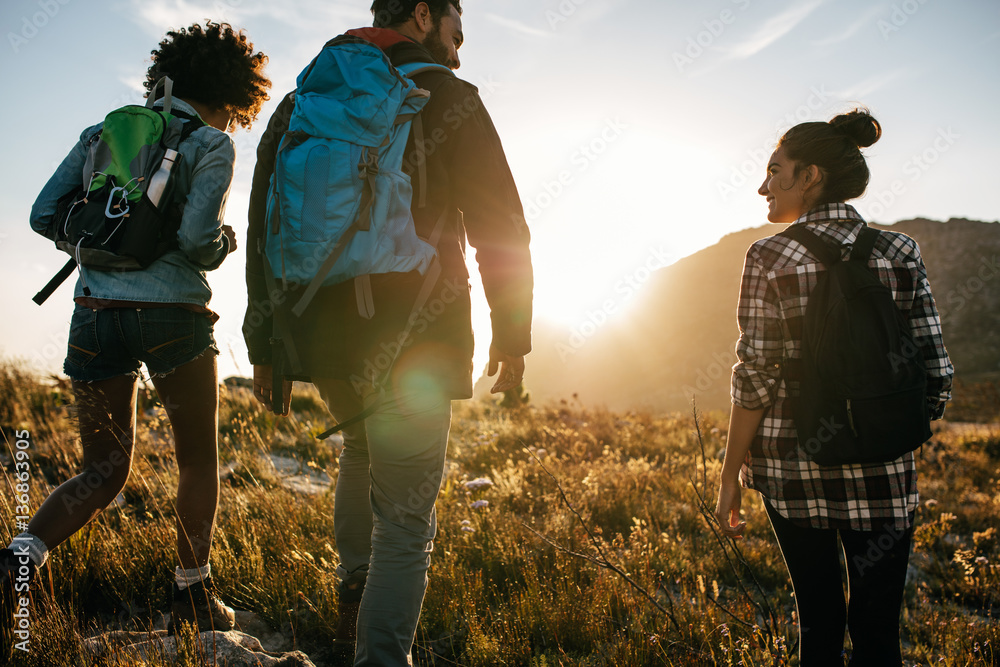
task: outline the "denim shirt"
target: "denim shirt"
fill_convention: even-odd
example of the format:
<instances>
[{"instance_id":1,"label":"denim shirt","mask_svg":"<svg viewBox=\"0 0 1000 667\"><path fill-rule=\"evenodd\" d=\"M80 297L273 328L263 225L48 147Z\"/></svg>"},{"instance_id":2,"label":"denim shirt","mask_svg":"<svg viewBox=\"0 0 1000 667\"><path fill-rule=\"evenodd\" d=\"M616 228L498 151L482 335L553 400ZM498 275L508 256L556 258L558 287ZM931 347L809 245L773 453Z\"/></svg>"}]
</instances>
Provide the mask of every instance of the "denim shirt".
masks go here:
<instances>
[{"instance_id":1,"label":"denim shirt","mask_svg":"<svg viewBox=\"0 0 1000 667\"><path fill-rule=\"evenodd\" d=\"M205 272L219 267L229 252L229 241L222 231L225 206L233 175L235 156L234 144L226 133L207 125L192 132L177 148L183 157L175 166L175 196L187 193L178 235L179 248L162 255L145 269L132 271L110 271L82 269L93 299L154 303L174 303L207 306L212 294ZM59 198L82 185L84 167L91 141L102 127L101 123L83 131L78 142L43 188L31 209L30 222L33 230L43 235L55 214ZM197 116L195 110L181 99L173 98L173 108ZM78 278L73 298L84 298L82 282ZM153 106L162 108L162 99Z\"/></svg>"}]
</instances>

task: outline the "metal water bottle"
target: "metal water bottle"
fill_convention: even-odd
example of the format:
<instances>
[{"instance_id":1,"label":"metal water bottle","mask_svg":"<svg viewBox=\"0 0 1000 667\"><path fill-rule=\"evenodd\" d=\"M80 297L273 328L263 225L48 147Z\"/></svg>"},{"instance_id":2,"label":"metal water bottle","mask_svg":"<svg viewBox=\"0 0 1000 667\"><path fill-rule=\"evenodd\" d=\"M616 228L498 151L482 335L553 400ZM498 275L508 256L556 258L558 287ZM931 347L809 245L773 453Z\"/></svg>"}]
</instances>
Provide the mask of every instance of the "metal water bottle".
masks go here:
<instances>
[{"instance_id":1,"label":"metal water bottle","mask_svg":"<svg viewBox=\"0 0 1000 667\"><path fill-rule=\"evenodd\" d=\"M171 171L179 152L172 149L166 149L165 154L161 163L160 167L152 177L146 191L147 196L153 205L159 207L160 202L169 180Z\"/></svg>"}]
</instances>

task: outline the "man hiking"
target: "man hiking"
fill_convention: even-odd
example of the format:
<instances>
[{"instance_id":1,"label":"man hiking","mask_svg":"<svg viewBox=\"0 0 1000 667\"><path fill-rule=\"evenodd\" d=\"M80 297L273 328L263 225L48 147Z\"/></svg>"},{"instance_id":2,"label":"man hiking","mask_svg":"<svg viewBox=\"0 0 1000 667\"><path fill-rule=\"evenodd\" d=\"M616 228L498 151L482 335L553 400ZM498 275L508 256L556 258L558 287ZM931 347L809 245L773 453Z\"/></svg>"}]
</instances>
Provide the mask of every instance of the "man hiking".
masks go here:
<instances>
[{"instance_id":1,"label":"man hiking","mask_svg":"<svg viewBox=\"0 0 1000 667\"><path fill-rule=\"evenodd\" d=\"M308 154L299 178L281 166L285 149L326 131L315 118L326 118L311 92L317 79L329 78L319 57L299 78L298 91L282 100L260 142L250 201L247 270L249 304L243 329L254 370L254 395L276 414L287 414L290 379L313 381L337 422L346 422L335 500L335 532L340 561L338 642L356 642L355 665L407 665L424 594L436 526L434 505L443 478L452 400L472 398L473 340L465 240L474 248L491 313L492 337L488 375L499 374L494 393L519 386L530 344L533 282L528 233L520 200L498 136L475 88L449 71L459 68L458 50L463 41L460 0L374 0L374 27L349 31L326 45L341 54L367 51L386 57L409 90L405 99L426 102L420 111L395 120L412 125L402 158L403 179L393 189L393 195L408 195L417 239L411 239L415 254L423 247L436 259L413 270L373 272L332 284L317 277L313 292L288 277L304 266L325 263L336 273L339 249L325 250L303 262L285 261L287 248L315 231L340 211L309 199L310 181L319 178L321 193L331 189L314 165L333 159L323 146ZM385 177L391 135L382 146L365 146L358 172L366 178ZM379 187L373 187L375 203L362 198L353 239L362 239L379 225ZM304 231L287 235L282 217L294 208ZM340 105L364 102L359 95L336 90L326 93ZM297 186L307 193L299 206L279 208ZM281 202L270 185L278 163L277 185L285 188ZM307 123L305 106L320 109ZM348 79L361 70L347 67ZM345 241L347 257L355 246Z\"/></svg>"}]
</instances>

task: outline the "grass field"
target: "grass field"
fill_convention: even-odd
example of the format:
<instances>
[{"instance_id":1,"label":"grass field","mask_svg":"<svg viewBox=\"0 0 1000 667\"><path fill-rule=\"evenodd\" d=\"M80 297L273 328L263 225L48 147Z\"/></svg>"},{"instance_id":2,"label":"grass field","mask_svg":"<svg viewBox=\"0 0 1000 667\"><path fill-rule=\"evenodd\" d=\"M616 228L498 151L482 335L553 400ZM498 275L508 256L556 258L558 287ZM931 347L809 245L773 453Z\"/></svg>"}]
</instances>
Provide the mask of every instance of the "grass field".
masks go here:
<instances>
[{"instance_id":1,"label":"grass field","mask_svg":"<svg viewBox=\"0 0 1000 667\"><path fill-rule=\"evenodd\" d=\"M414 658L421 665L795 665L796 628L788 579L758 497L749 492L744 503L749 535L738 547L719 538L710 519L725 438L725 415L654 415L588 410L572 402L504 409L490 403L457 403L449 447L449 466L438 504L439 529ZM335 480L338 468L334 447L313 438L330 424L316 393L297 386L291 417L279 420L261 410L244 387L225 387L221 395L220 452L225 469L212 572L223 598L235 607L256 612L321 666L339 664L329 647L337 621L332 487L327 491L293 490L274 464L275 454ZM905 665L1000 665L1000 425L943 423L919 455L921 504L903 615ZM27 665L94 665L81 640L112 628L143 628L167 608L173 565L175 469L169 427L154 395L140 391L137 457L123 499L52 554L36 593L31 652L21 660ZM4 432L1 540L8 542L14 517L11 454L16 429L31 431L31 506L36 508L50 490L77 471L79 452L71 395L65 384L37 377L10 361L0 363L0 425ZM190 650L176 664L212 664ZM110 652L95 664L135 664Z\"/></svg>"}]
</instances>

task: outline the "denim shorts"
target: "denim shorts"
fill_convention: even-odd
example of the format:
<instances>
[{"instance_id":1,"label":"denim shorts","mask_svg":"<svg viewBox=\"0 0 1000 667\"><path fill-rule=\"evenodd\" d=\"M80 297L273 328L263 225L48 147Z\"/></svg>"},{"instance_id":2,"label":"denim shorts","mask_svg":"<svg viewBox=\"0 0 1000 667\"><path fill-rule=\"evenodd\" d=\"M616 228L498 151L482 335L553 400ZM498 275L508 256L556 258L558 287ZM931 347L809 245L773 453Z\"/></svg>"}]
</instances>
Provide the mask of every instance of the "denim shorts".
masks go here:
<instances>
[{"instance_id":1,"label":"denim shorts","mask_svg":"<svg viewBox=\"0 0 1000 667\"><path fill-rule=\"evenodd\" d=\"M213 325L208 315L179 307L90 309L77 304L72 317L64 372L73 381L94 382L124 375L138 376L141 363L145 363L151 376L166 375L210 350L218 355L213 333Z\"/></svg>"}]
</instances>

